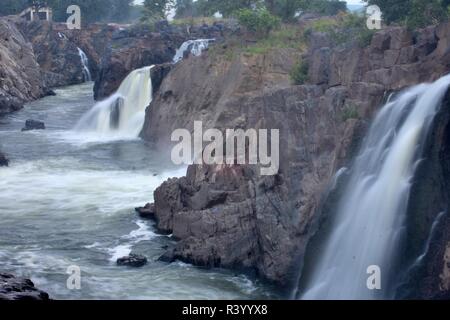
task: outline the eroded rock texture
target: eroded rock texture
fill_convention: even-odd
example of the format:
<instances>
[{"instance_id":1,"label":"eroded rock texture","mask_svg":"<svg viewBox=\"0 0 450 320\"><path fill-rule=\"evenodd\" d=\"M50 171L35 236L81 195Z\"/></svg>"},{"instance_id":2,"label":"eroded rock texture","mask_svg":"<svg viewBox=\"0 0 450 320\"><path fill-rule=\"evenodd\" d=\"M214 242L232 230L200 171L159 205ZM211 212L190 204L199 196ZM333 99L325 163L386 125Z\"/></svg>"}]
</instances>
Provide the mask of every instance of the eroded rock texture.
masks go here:
<instances>
[{"instance_id":1,"label":"eroded rock texture","mask_svg":"<svg viewBox=\"0 0 450 320\"><path fill-rule=\"evenodd\" d=\"M9 274L0 273L0 300L49 300L49 295L46 293L36 288L31 280L27 279L19 278Z\"/></svg>"},{"instance_id":2,"label":"eroded rock texture","mask_svg":"<svg viewBox=\"0 0 450 320\"><path fill-rule=\"evenodd\" d=\"M354 45L336 47L322 34L311 34L309 51L302 56L309 64L309 83L293 87L288 75L301 53L287 49L276 49L261 55L240 54L226 59L220 49L211 51L198 58L190 58L176 65L165 78L147 111L146 120L142 136L165 150L170 150L170 136L174 129L185 128L192 132L194 121L203 121L204 128L280 129L280 169L277 175L270 177L261 176L256 166L191 166L186 177L166 181L155 193L155 215L161 231L172 232L180 241L161 258L165 260L179 259L201 265L248 269L287 288L296 277L308 243L324 215L322 210L323 196L337 170L343 166L349 164L371 119L390 92L422 82L435 80L450 70L450 24L420 30L414 35L403 28L391 28L376 33L367 49ZM438 253L439 267L442 271L444 257L442 250ZM355 112L348 114L349 107Z\"/></svg>"},{"instance_id":3,"label":"eroded rock texture","mask_svg":"<svg viewBox=\"0 0 450 320\"><path fill-rule=\"evenodd\" d=\"M18 110L27 102L44 96L46 90L41 71L31 44L26 40L15 24L14 20L7 18L0 18L0 114Z\"/></svg>"}]
</instances>

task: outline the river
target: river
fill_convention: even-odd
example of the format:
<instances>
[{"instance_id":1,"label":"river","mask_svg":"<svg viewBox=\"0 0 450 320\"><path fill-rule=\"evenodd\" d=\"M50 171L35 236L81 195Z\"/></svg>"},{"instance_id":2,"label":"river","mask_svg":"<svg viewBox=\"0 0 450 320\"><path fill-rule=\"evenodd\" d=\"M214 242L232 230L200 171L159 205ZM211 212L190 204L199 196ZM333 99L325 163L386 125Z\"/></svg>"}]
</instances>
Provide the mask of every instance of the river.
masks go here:
<instances>
[{"instance_id":1,"label":"river","mask_svg":"<svg viewBox=\"0 0 450 320\"><path fill-rule=\"evenodd\" d=\"M218 269L207 270L179 262L169 264L157 261L158 257L164 253L164 248L173 241L169 236L158 235L152 222L138 218L133 208L152 201L153 192L166 178L184 175L187 168L178 168L159 160L156 153L140 139L115 140L97 136L93 133L82 133L72 130L78 121L94 104L92 97L92 83L56 89L56 95L27 104L23 110L0 118L0 148L11 160L10 167L0 169L0 270L31 278L40 289L48 292L53 299L263 299L276 297L271 288L255 279L229 271ZM138 269L116 266L115 260L131 251L145 255L149 261L148 265ZM81 290L71 290L66 287L68 266L78 266L81 270ZM40 131L20 132L27 118L44 121L48 129Z\"/></svg>"}]
</instances>

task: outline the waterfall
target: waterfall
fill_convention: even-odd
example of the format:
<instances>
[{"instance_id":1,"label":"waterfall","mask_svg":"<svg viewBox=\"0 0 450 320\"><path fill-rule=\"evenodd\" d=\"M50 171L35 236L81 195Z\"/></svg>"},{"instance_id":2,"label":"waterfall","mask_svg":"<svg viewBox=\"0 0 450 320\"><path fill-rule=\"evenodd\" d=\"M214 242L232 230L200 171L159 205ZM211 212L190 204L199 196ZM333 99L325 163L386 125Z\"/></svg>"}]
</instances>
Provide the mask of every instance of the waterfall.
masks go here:
<instances>
[{"instance_id":1,"label":"waterfall","mask_svg":"<svg viewBox=\"0 0 450 320\"><path fill-rule=\"evenodd\" d=\"M85 82L90 81L92 81L91 72L90 74L89 65L89 61L87 56L84 51L80 48L78 48L77 47L80 58L83 69L83 77Z\"/></svg>"},{"instance_id":2,"label":"waterfall","mask_svg":"<svg viewBox=\"0 0 450 320\"><path fill-rule=\"evenodd\" d=\"M450 84L450 74L431 84L422 84L404 91L384 106L375 119L352 166L348 183L339 199L335 212L330 215L331 230L317 255L317 259L309 275L305 275L305 283L300 290L300 299L387 299L393 297L389 285L389 279L395 266L395 259L404 234L407 206L412 180L417 163L420 159L423 145L431 123ZM381 289L369 290L367 284L369 266L379 266L381 273Z\"/></svg>"},{"instance_id":3,"label":"waterfall","mask_svg":"<svg viewBox=\"0 0 450 320\"><path fill-rule=\"evenodd\" d=\"M208 49L210 41L214 43L215 39L198 39L196 40L189 40L183 43L177 51L173 59L173 63L176 63L182 60L184 56L184 55L188 50L192 55L196 56L200 56L204 50Z\"/></svg>"},{"instance_id":4,"label":"waterfall","mask_svg":"<svg viewBox=\"0 0 450 320\"><path fill-rule=\"evenodd\" d=\"M58 37L61 39L68 40L68 38L64 33L60 32L58 32Z\"/></svg>"},{"instance_id":5,"label":"waterfall","mask_svg":"<svg viewBox=\"0 0 450 320\"><path fill-rule=\"evenodd\" d=\"M137 138L143 126L145 117L145 110L152 100L152 86L150 70L153 66L138 69L133 71L124 79L116 93L104 100L99 102L81 118L75 128L75 130L80 131L96 132L98 135L111 137L126 138Z\"/></svg>"}]
</instances>

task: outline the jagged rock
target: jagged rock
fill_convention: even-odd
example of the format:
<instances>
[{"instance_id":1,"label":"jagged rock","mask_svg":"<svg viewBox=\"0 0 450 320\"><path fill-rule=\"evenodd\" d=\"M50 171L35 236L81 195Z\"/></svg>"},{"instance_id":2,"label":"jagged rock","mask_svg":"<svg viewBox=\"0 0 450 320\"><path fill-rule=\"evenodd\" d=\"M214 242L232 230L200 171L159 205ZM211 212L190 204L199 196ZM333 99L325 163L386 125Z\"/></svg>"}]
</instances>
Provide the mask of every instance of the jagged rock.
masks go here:
<instances>
[{"instance_id":1,"label":"jagged rock","mask_svg":"<svg viewBox=\"0 0 450 320\"><path fill-rule=\"evenodd\" d=\"M117 265L120 266L126 266L138 268L143 266L147 264L147 258L141 255L135 254L131 254L128 256L117 259Z\"/></svg>"},{"instance_id":2,"label":"jagged rock","mask_svg":"<svg viewBox=\"0 0 450 320\"><path fill-rule=\"evenodd\" d=\"M45 84L42 76L41 71L31 44L30 44L17 27L16 20L11 17L0 17L0 66L1 64L0 75L1 82L0 89L0 114L6 113L18 110L23 107L24 103L37 99L45 95Z\"/></svg>"},{"instance_id":3,"label":"jagged rock","mask_svg":"<svg viewBox=\"0 0 450 320\"><path fill-rule=\"evenodd\" d=\"M155 208L154 204L147 203L144 207L139 207L135 208L135 210L139 215L142 218L150 219L154 219L155 215Z\"/></svg>"},{"instance_id":4,"label":"jagged rock","mask_svg":"<svg viewBox=\"0 0 450 320\"><path fill-rule=\"evenodd\" d=\"M172 68L173 64L171 63L167 63L163 64L157 65L152 68L150 72L152 81L152 85L153 89L154 92L159 91L158 90L161 85L163 80L167 75Z\"/></svg>"},{"instance_id":5,"label":"jagged rock","mask_svg":"<svg viewBox=\"0 0 450 320\"><path fill-rule=\"evenodd\" d=\"M160 258L165 261L181 260L204 266L251 269L261 276L286 287L296 279L308 243L324 214L322 207L324 191L337 169L349 164L371 119L387 93L408 86L436 79L450 71L450 65L445 48L450 44L450 38L445 30L450 27L439 26L420 30L414 36L402 28L387 28L376 33L369 47L363 48L357 46L333 47L326 38L319 40L325 46L312 46L305 57L310 63L310 75L313 85L291 86L289 72L299 57L299 53L285 49L276 49L262 56L237 55L230 60L220 58L220 47L213 56L206 53L200 58L187 60L173 68L164 79L147 112L142 136L164 150L171 146L170 136L174 129L185 128L193 132L193 121L202 120L205 129L249 128L280 129L280 170L274 177L261 177L256 166L190 166L186 177L166 181L154 193L157 228L172 234L179 241ZM350 107L356 108L358 117L349 119L343 117L345 109ZM442 262L443 257L441 248L436 257ZM311 34L311 42L317 44L313 38L320 35Z\"/></svg>"},{"instance_id":6,"label":"jagged rock","mask_svg":"<svg viewBox=\"0 0 450 320\"><path fill-rule=\"evenodd\" d=\"M202 38L212 38L221 39L227 31L229 27L224 25L220 27L216 24L209 26L195 26L191 27L183 26L174 26L161 21L157 26L155 32L145 25L134 26L131 28L119 30L114 33L109 47L102 58L99 73L95 83L94 92L95 99L101 99L110 95L115 91L126 76L135 69L147 66L171 63L176 51L184 41L191 39ZM155 81L156 87L158 87L160 76L155 76ZM164 66L162 75L169 70ZM153 71L158 73L158 67Z\"/></svg>"},{"instance_id":7,"label":"jagged rock","mask_svg":"<svg viewBox=\"0 0 450 320\"><path fill-rule=\"evenodd\" d=\"M31 280L27 279L19 278L13 276L9 274L0 273L0 300L49 300L49 295L46 293L36 288Z\"/></svg>"},{"instance_id":8,"label":"jagged rock","mask_svg":"<svg viewBox=\"0 0 450 320\"><path fill-rule=\"evenodd\" d=\"M40 130L45 130L45 126L44 122L30 119L28 120L26 120L25 127L21 130L23 131Z\"/></svg>"}]
</instances>

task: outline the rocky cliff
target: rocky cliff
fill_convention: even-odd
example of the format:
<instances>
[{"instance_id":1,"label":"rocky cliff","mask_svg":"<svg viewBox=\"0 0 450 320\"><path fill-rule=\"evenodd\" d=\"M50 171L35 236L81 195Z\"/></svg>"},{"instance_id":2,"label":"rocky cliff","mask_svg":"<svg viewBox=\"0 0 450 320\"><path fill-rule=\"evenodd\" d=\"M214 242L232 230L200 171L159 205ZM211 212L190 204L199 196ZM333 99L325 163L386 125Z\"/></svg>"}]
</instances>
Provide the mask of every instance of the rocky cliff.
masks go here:
<instances>
[{"instance_id":1,"label":"rocky cliff","mask_svg":"<svg viewBox=\"0 0 450 320\"><path fill-rule=\"evenodd\" d=\"M17 110L21 108L24 103L41 97L46 93L46 88L44 80L32 46L26 39L17 27L14 21L9 18L0 18L0 63L1 67L0 72L0 114Z\"/></svg>"},{"instance_id":2,"label":"rocky cliff","mask_svg":"<svg viewBox=\"0 0 450 320\"><path fill-rule=\"evenodd\" d=\"M161 64L171 62L174 56L176 51L183 42L191 39L206 38L219 40L223 37L224 33L228 32L229 27L218 23L211 26L204 25L188 28L181 26L176 26L170 25L165 22L157 23L155 29L145 25L138 25L130 27L117 29L112 35L112 39L106 51L101 60L100 68L98 76L96 80L94 91L94 98L101 99L106 97L116 91L123 79L133 70L147 66Z\"/></svg>"},{"instance_id":3,"label":"rocky cliff","mask_svg":"<svg viewBox=\"0 0 450 320\"><path fill-rule=\"evenodd\" d=\"M362 48L355 44L334 46L326 34L311 33L309 50L302 55L309 65L308 84L295 86L290 84L289 73L301 53L287 49L275 49L260 55L241 53L230 57L225 46L216 48L201 57L188 59L175 66L164 80L148 110L142 137L167 150L173 130L179 128L192 130L194 121L203 121L204 128L251 128L280 129L280 169L277 175L270 177L260 176L255 166L191 166L186 177L167 181L155 193L155 216L159 229L171 233L180 241L162 257L167 261L178 259L200 265L252 270L264 278L287 287L295 281L309 241L326 215L323 205L325 192L337 170L348 163L355 151L373 115L390 92L422 82L435 80L450 70L450 24L444 24L421 30L413 34L402 28L389 28L375 34L369 46ZM445 245L441 245L438 260L447 261Z\"/></svg>"}]
</instances>

